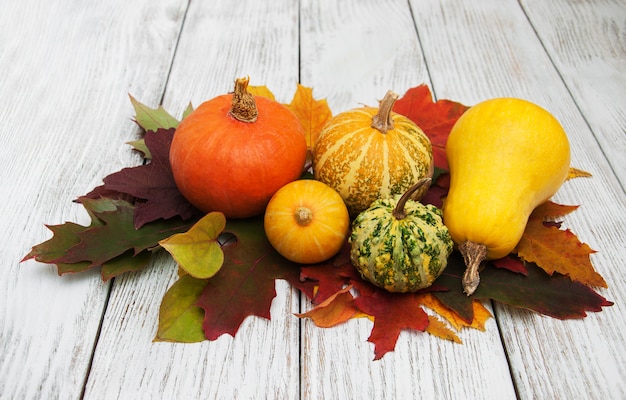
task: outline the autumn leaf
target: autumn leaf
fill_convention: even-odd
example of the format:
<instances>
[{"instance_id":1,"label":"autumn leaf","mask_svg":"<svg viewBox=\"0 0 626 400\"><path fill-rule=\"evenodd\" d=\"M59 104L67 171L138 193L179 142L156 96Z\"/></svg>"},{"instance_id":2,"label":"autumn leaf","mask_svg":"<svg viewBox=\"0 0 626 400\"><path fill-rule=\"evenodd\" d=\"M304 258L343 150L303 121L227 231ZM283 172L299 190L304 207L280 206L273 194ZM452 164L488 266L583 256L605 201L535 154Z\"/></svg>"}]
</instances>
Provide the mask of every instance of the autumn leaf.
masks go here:
<instances>
[{"instance_id":1,"label":"autumn leaf","mask_svg":"<svg viewBox=\"0 0 626 400\"><path fill-rule=\"evenodd\" d=\"M431 292L434 296L466 321L471 322L474 318L473 299L492 300L516 307L530 310L559 319L584 318L588 311L600 312L602 308L613 304L587 286L559 274L549 275L534 264L526 263L528 273L526 276L503 269L486 267L481 272L481 283L473 296L467 296L463 294L461 281L465 268L462 256L457 252L453 252L443 273L435 282L450 289L449 291L443 291Z\"/></svg>"},{"instance_id":2,"label":"autumn leaf","mask_svg":"<svg viewBox=\"0 0 626 400\"><path fill-rule=\"evenodd\" d=\"M130 167L109 175L103 179L104 185L98 187L84 197L93 199L101 197L112 197L116 193L126 194L142 200L137 205L134 216L134 227L141 228L144 224L161 219L168 219L179 216L185 221L200 215L199 211L186 200L177 188L171 169L169 161L169 152L175 129L159 129L155 132L149 130L145 135L145 142L152 156L152 160L147 164L134 167Z\"/></svg>"},{"instance_id":3,"label":"autumn leaf","mask_svg":"<svg viewBox=\"0 0 626 400\"><path fill-rule=\"evenodd\" d=\"M89 226L84 226L71 222L47 227L54 233L52 238L35 246L22 260L34 259L39 262L57 265L59 274L82 272L98 266L102 266L102 276L105 281L124 272L139 270L148 264L150 256L149 249L158 246L158 241L174 233L188 229L189 225L179 220L149 224L139 230L135 230L132 222L133 206L125 201L104 198L96 200L81 197L80 201L92 220Z\"/></svg>"},{"instance_id":4,"label":"autumn leaf","mask_svg":"<svg viewBox=\"0 0 626 400\"><path fill-rule=\"evenodd\" d=\"M567 180L568 180L580 177L591 177L592 175L591 173L578 169L574 168L570 168L568 171Z\"/></svg>"},{"instance_id":5,"label":"autumn leaf","mask_svg":"<svg viewBox=\"0 0 626 400\"><path fill-rule=\"evenodd\" d=\"M226 221L224 214L217 212L212 212L205 216L196 223L187 231L183 233L179 233L160 241L159 244L172 255L182 269L195 278L200 279L204 279L209 278L216 274L222 266L224 259L223 253L217 239L225 227Z\"/></svg>"},{"instance_id":6,"label":"autumn leaf","mask_svg":"<svg viewBox=\"0 0 626 400\"><path fill-rule=\"evenodd\" d=\"M421 304L435 312L443 318L458 331L465 327L473 328L483 331L485 330L485 324L488 319L492 317L491 313L488 311L480 301L476 300L472 301L473 315L473 319L469 322L463 319L455 312L447 307L432 293L424 293L418 297Z\"/></svg>"},{"instance_id":7,"label":"autumn leaf","mask_svg":"<svg viewBox=\"0 0 626 400\"><path fill-rule=\"evenodd\" d=\"M448 171L448 166L445 151L446 144L449 133L456 121L469 107L457 102L446 100L440 100L433 102L432 96L429 88L425 85L421 85L410 89L394 104L393 111L405 116L418 125L430 139L433 147L434 165Z\"/></svg>"},{"instance_id":8,"label":"autumn leaf","mask_svg":"<svg viewBox=\"0 0 626 400\"><path fill-rule=\"evenodd\" d=\"M586 244L580 242L576 236L569 230L561 230L555 226L545 226L544 222L566 214L576 209L576 206L562 206L549 201L535 208L530 217L522 238L514 250L520 257L526 261L535 263L550 275L556 272L568 276L572 279L587 285L607 287L605 280L594 269L589 255L595 252Z\"/></svg>"},{"instance_id":9,"label":"autumn leaf","mask_svg":"<svg viewBox=\"0 0 626 400\"><path fill-rule=\"evenodd\" d=\"M415 295L408 295L388 292L382 289L377 288L372 285L353 282L361 294L354 301L357 307L365 313L374 317L374 323L368 341L375 345L375 360L382 358L386 353L393 350L401 331L405 329L411 329L421 331L425 331L429 323L428 316L422 308Z\"/></svg>"},{"instance_id":10,"label":"autumn leaf","mask_svg":"<svg viewBox=\"0 0 626 400\"><path fill-rule=\"evenodd\" d=\"M355 317L359 313L359 309L354 305L354 298L350 292L353 286L346 286L329 297L312 309L305 313L295 315L302 318L306 317L312 319L315 324L319 327L327 328L337 325Z\"/></svg>"},{"instance_id":11,"label":"autumn leaf","mask_svg":"<svg viewBox=\"0 0 626 400\"><path fill-rule=\"evenodd\" d=\"M275 101L275 97L273 93L265 86L248 86L247 89L248 93L252 94L256 96L260 96L268 98Z\"/></svg>"},{"instance_id":12,"label":"autumn leaf","mask_svg":"<svg viewBox=\"0 0 626 400\"><path fill-rule=\"evenodd\" d=\"M93 203L105 202L112 205L114 209L103 211L94 211L95 216L103 223L77 233L80 242L71 247L61 256L49 262L75 263L86 261L90 261L90 266L98 266L109 261L131 249L137 254L142 251L157 246L159 241L175 233L187 230L190 226L180 221L169 222L159 221L147 224L143 228L138 230L134 228L133 222L134 206L124 201L105 199L94 200L81 197L80 202L87 208L94 209Z\"/></svg>"},{"instance_id":13,"label":"autumn leaf","mask_svg":"<svg viewBox=\"0 0 626 400\"><path fill-rule=\"evenodd\" d=\"M185 275L175 282L168 290L164 296L160 306L158 328L155 339L155 341L164 341L190 343L203 341L205 338L202 328L202 324L204 317L204 312L196 304L206 285L207 280L201 279L197 279L189 275Z\"/></svg>"},{"instance_id":14,"label":"autumn leaf","mask_svg":"<svg viewBox=\"0 0 626 400\"><path fill-rule=\"evenodd\" d=\"M428 315L428 325L425 331L434 336L438 337L442 339L452 341L461 344L462 342L460 338L443 322L435 316L431 315Z\"/></svg>"},{"instance_id":15,"label":"autumn leaf","mask_svg":"<svg viewBox=\"0 0 626 400\"><path fill-rule=\"evenodd\" d=\"M125 144L127 144L131 145L132 149L142 154L142 157L147 160L151 160L152 156L146 144L144 138L133 141L130 141Z\"/></svg>"},{"instance_id":16,"label":"autumn leaf","mask_svg":"<svg viewBox=\"0 0 626 400\"><path fill-rule=\"evenodd\" d=\"M284 259L273 249L265 236L262 219L257 218L246 220L229 220L224 231L233 235L236 239L235 243L223 247L224 261L222 268L207 283L196 304L204 310L203 332L208 340L214 340L224 334L235 335L245 318L252 315L270 319L270 308L272 300L276 295L275 280L280 279L291 281L299 281L299 269L297 265Z\"/></svg>"},{"instance_id":17,"label":"autumn leaf","mask_svg":"<svg viewBox=\"0 0 626 400\"><path fill-rule=\"evenodd\" d=\"M131 103L136 113L135 120L139 126L143 128L146 131L156 131L159 129L165 129L176 128L180 122L171 115L161 106L155 109L148 107L140 102L131 95L129 95Z\"/></svg>"},{"instance_id":18,"label":"autumn leaf","mask_svg":"<svg viewBox=\"0 0 626 400\"><path fill-rule=\"evenodd\" d=\"M137 254L131 249L116 257L102 264L101 271L102 278L105 282L115 277L128 272L136 272L148 266L152 258L152 252L148 250L141 251ZM71 266L76 264L67 264Z\"/></svg>"},{"instance_id":19,"label":"autumn leaf","mask_svg":"<svg viewBox=\"0 0 626 400\"><path fill-rule=\"evenodd\" d=\"M312 93L312 89L298 84L297 88L291 103L286 106L298 117L304 129L306 136L307 145L310 151L314 148L318 136L324 126L333 115L325 99L319 100L314 99Z\"/></svg>"},{"instance_id":20,"label":"autumn leaf","mask_svg":"<svg viewBox=\"0 0 626 400\"><path fill-rule=\"evenodd\" d=\"M493 266L497 268L503 268L508 270L514 272L520 273L527 276L527 270L522 260L514 255L510 254L502 258L494 260L489 260L488 264Z\"/></svg>"}]
</instances>

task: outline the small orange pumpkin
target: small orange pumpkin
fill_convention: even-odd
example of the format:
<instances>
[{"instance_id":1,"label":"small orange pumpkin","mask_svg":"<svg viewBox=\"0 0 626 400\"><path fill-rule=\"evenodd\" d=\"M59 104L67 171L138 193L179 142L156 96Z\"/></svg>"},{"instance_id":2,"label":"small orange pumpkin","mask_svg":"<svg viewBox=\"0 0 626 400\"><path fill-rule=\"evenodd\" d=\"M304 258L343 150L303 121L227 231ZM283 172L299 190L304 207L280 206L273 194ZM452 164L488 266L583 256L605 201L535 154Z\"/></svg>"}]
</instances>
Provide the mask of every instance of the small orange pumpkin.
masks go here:
<instances>
[{"instance_id":1,"label":"small orange pumpkin","mask_svg":"<svg viewBox=\"0 0 626 400\"><path fill-rule=\"evenodd\" d=\"M318 181L312 180L298 180L288 184L276 192L268 204L264 218L264 225L267 238L273 247L284 257L297 263L310 264L318 263L326 260L338 253L346 241L350 224L348 211L341 197L333 189Z\"/></svg>"},{"instance_id":2,"label":"small orange pumpkin","mask_svg":"<svg viewBox=\"0 0 626 400\"><path fill-rule=\"evenodd\" d=\"M230 218L244 218L262 214L270 198L279 188L300 177L306 160L307 148L304 131L297 117L285 105L261 96L254 96L247 92L248 78L236 79L234 93L218 96L202 104L184 119L176 131L170 149L170 162L174 179L179 190L188 201L204 212L220 211Z\"/></svg>"}]
</instances>

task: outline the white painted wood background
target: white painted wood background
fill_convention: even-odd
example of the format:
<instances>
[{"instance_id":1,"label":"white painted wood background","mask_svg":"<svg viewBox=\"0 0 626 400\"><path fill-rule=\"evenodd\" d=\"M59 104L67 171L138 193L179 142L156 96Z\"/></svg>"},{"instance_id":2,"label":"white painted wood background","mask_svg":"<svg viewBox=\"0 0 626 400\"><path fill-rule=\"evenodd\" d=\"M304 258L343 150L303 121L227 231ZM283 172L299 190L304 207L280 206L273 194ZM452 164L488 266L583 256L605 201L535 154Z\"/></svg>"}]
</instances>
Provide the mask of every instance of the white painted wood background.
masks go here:
<instances>
[{"instance_id":1,"label":"white painted wood background","mask_svg":"<svg viewBox=\"0 0 626 400\"><path fill-rule=\"evenodd\" d=\"M626 5L623 0L410 0L272 0L207 1L155 0L82 2L77 0L0 0L0 188L3 202L0 213L0 399L394 399L403 398L448 399L626 399L625 279L626 205ZM97 271L59 278L54 267L33 262L18 263L32 246L50 237L43 223L87 222L87 215L71 200L97 186L105 175L139 162L124 143L137 137L128 92L149 106L161 103L178 117L190 100L194 105L231 89L233 78L250 74L253 84L265 84L284 102L291 100L297 82L314 88L315 97L326 98L335 113L380 99L389 88L400 93L425 82L438 98L449 98L469 105L494 96L514 96L529 99L549 109L564 125L572 145L572 166L591 172L594 178L568 181L555 197L556 202L582 205L564 224L597 251L591 259L610 287L599 292L616 304L582 320L560 321L500 305L486 304L495 314L485 332L461 331L462 346L421 334L402 332L394 351L375 363L368 337L372 324L364 319L323 330L292 315L310 306L296 291L279 281L271 322L249 317L236 336L192 345L153 343L161 297L176 278L176 264L162 254L148 269L103 283Z\"/></svg>"}]
</instances>

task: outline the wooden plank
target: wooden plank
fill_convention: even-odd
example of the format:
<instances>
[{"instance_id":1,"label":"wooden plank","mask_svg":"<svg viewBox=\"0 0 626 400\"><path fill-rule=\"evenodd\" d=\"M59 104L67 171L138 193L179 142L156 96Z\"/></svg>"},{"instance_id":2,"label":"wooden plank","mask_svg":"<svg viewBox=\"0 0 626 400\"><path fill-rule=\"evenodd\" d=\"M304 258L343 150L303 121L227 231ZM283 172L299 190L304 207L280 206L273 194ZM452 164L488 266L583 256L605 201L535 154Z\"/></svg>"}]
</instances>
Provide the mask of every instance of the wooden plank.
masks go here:
<instances>
[{"instance_id":1,"label":"wooden plank","mask_svg":"<svg viewBox=\"0 0 626 400\"><path fill-rule=\"evenodd\" d=\"M623 330L625 282L619 268L626 259L624 222L626 201L619 182L579 110L589 113L588 120L595 120L594 109L577 104L552 63L553 53L547 54L535 32L543 28L531 26L525 19L524 12L516 1L467 2L443 1L412 1L416 23L438 98L453 98L470 105L489 97L504 96L522 97L542 105L559 119L568 133L572 149L572 166L594 173L593 179L578 179L565 183L553 200L563 204L582 204L579 210L565 218L565 227L572 229L581 239L599 252L592 255L593 264L609 283L609 289L598 291L617 304L581 321L560 321L498 305L496 311L518 393L521 398L623 398L626 389L620 376L624 376L625 335ZM624 109L624 94L613 97L619 109Z\"/></svg>"},{"instance_id":2,"label":"wooden plank","mask_svg":"<svg viewBox=\"0 0 626 400\"><path fill-rule=\"evenodd\" d=\"M102 282L98 271L58 278L55 268L32 262L18 263L33 245L48 239L51 235L43 224L59 224L69 220L87 223L87 214L72 200L99 184L105 173L138 161L123 142L135 137L136 128L128 116L132 111L127 95L130 90L150 101L157 101L161 96L186 3L175 0L128 2L114 0L90 4L73 0L44 2L26 0L19 2L4 2L0 16L0 118L2 125L0 132L0 178L3 202L0 212L3 272L0 284L0 397L8 399L60 398L77 399L81 396L110 285Z\"/></svg>"},{"instance_id":3,"label":"wooden plank","mask_svg":"<svg viewBox=\"0 0 626 400\"><path fill-rule=\"evenodd\" d=\"M95 353L92 371L86 389L87 398L161 398L165 399L188 398L297 398L300 378L299 355L299 321L293 314L299 311L299 296L282 281L277 286L278 294L272 304L272 322L255 317L247 318L234 339L226 334L215 341L196 344L151 343L157 330L158 310L164 293L176 279L176 265L170 258L163 256L148 271L116 279L102 329L102 335ZM251 0L234 2L226 0L209 2L191 2L174 61L164 100L165 108L178 116L191 100L196 106L214 96L232 91L235 77L250 75L252 85L267 85L276 95L279 101L288 102L295 91L298 80L298 2L293 0L262 2Z\"/></svg>"},{"instance_id":4,"label":"wooden plank","mask_svg":"<svg viewBox=\"0 0 626 400\"><path fill-rule=\"evenodd\" d=\"M303 367L302 399L337 398L365 398L369 399L392 398L461 398L504 399L516 397L496 324L493 319L488 322L486 332L463 331L460 335L465 344L459 346L425 334L402 332L394 350L378 361L371 361L374 357L373 347L367 340L373 324L367 320L353 320L339 326L328 329L317 328L308 320L303 321L303 340L302 359ZM427 72L407 3L402 1L303 1L301 15L301 79L303 84L313 87L317 96L326 98L335 113L360 106L363 102L374 106L389 88L403 94L408 88L429 82ZM413 12L421 12L418 1Z\"/></svg>"},{"instance_id":5,"label":"wooden plank","mask_svg":"<svg viewBox=\"0 0 626 400\"><path fill-rule=\"evenodd\" d=\"M626 48L624 44L624 32L626 28L626 2L619 0L612 0L573 2L564 0L544 1L529 0L521 2L523 8L575 101L624 189L626 185L626 162L624 156L626 152L626 74Z\"/></svg>"}]
</instances>

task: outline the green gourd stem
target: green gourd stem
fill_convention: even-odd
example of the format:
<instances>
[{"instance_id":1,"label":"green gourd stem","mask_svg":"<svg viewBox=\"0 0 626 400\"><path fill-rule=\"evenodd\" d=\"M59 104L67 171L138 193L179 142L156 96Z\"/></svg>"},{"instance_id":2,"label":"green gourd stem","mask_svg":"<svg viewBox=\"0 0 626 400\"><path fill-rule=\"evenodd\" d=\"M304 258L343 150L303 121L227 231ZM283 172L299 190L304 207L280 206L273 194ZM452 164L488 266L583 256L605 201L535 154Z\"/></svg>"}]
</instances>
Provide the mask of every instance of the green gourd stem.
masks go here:
<instances>
[{"instance_id":1,"label":"green gourd stem","mask_svg":"<svg viewBox=\"0 0 626 400\"><path fill-rule=\"evenodd\" d=\"M243 122L255 122L258 116L258 112L253 95L247 92L247 89L249 81L249 77L237 78L235 81L235 86L232 101L232 105L229 114L236 119Z\"/></svg>"},{"instance_id":2,"label":"green gourd stem","mask_svg":"<svg viewBox=\"0 0 626 400\"><path fill-rule=\"evenodd\" d=\"M313 214L311 210L309 208L305 207L299 207L295 210L294 215L294 217L298 225L303 226L307 226L312 222L313 218Z\"/></svg>"},{"instance_id":3,"label":"green gourd stem","mask_svg":"<svg viewBox=\"0 0 626 400\"><path fill-rule=\"evenodd\" d=\"M407 190L400 198L397 203L392 213L393 216L398 220L404 219L407 215L405 208L405 205L409 198L419 189L423 186L431 181L431 178L423 178L414 185Z\"/></svg>"},{"instance_id":4,"label":"green gourd stem","mask_svg":"<svg viewBox=\"0 0 626 400\"><path fill-rule=\"evenodd\" d=\"M393 121L391 117L391 111L395 103L399 96L392 91L388 91L383 99L380 103L377 115L373 115L371 127L376 129L384 134L388 131L394 129L394 125Z\"/></svg>"},{"instance_id":5,"label":"green gourd stem","mask_svg":"<svg viewBox=\"0 0 626 400\"><path fill-rule=\"evenodd\" d=\"M487 254L487 248L485 245L469 241L459 244L459 249L465 261L466 267L462 281L464 292L469 296L473 294L478 287L480 282L479 268L481 264L485 259Z\"/></svg>"}]
</instances>

